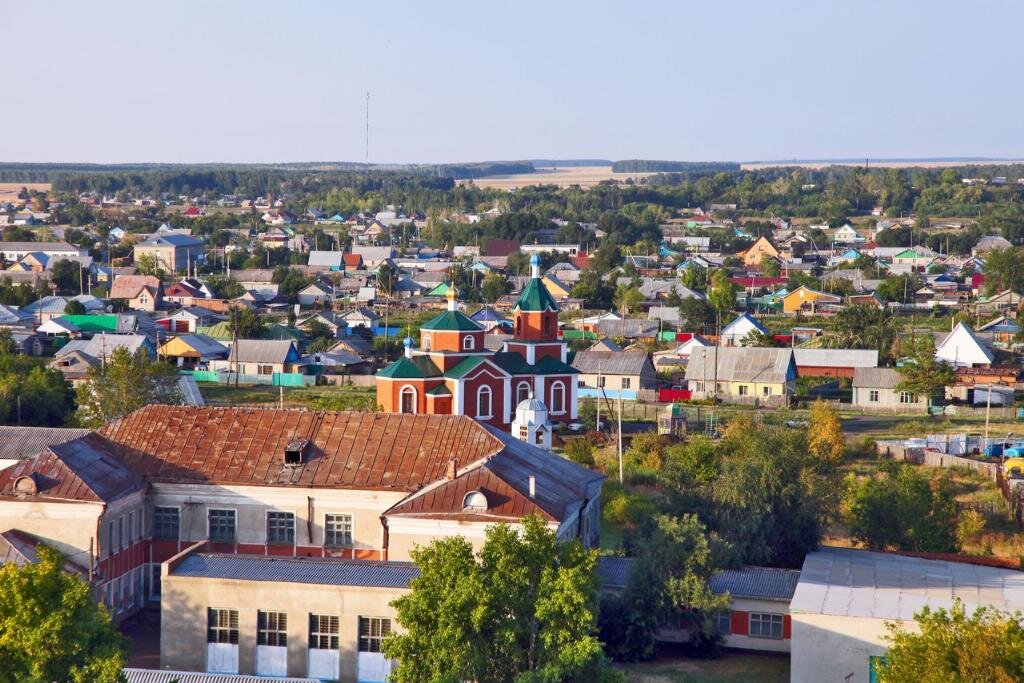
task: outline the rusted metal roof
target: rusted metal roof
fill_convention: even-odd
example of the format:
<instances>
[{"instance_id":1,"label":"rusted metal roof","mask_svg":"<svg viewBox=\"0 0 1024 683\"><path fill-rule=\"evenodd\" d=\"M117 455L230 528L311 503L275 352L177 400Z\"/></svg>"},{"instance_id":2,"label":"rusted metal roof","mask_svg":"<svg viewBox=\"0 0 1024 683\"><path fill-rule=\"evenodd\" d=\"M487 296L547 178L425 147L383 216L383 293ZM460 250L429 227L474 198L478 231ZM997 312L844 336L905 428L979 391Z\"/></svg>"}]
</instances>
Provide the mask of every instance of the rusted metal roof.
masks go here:
<instances>
[{"instance_id":1,"label":"rusted metal roof","mask_svg":"<svg viewBox=\"0 0 1024 683\"><path fill-rule=\"evenodd\" d=\"M494 521L502 519L518 519L533 513L539 513L549 521L555 518L534 501L495 475L485 465L476 468L401 502L386 512L387 516L406 516L425 517L442 516L447 519L454 517L468 521ZM487 509L467 509L464 505L467 495L473 492L483 493L487 501Z\"/></svg>"},{"instance_id":2,"label":"rusted metal roof","mask_svg":"<svg viewBox=\"0 0 1024 683\"><path fill-rule=\"evenodd\" d=\"M315 487L413 491L442 478L449 460L455 458L468 463L500 452L504 442L469 418L456 416L345 412L317 412L293 409L221 408L150 405L104 427L99 434L113 442L113 448L126 465L143 477L153 482ZM284 465L285 445L296 439L310 440L303 464Z\"/></svg>"},{"instance_id":3,"label":"rusted metal roof","mask_svg":"<svg viewBox=\"0 0 1024 683\"><path fill-rule=\"evenodd\" d=\"M80 502L110 502L145 487L145 482L135 473L109 452L110 444L95 433L65 443L53 446L0 472L0 498Z\"/></svg>"}]
</instances>

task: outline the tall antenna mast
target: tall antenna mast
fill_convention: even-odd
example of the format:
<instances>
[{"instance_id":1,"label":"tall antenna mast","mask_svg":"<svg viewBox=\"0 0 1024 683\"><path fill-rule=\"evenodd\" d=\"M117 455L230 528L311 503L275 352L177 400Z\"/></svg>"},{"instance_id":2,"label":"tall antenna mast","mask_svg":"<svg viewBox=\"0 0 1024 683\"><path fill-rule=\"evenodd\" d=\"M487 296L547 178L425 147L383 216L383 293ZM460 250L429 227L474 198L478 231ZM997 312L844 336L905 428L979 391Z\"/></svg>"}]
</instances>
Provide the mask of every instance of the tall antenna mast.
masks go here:
<instances>
[{"instance_id":1,"label":"tall antenna mast","mask_svg":"<svg viewBox=\"0 0 1024 683\"><path fill-rule=\"evenodd\" d=\"M369 118L370 96L370 92L367 90L366 95L365 124L365 165L367 172L369 169Z\"/></svg>"}]
</instances>

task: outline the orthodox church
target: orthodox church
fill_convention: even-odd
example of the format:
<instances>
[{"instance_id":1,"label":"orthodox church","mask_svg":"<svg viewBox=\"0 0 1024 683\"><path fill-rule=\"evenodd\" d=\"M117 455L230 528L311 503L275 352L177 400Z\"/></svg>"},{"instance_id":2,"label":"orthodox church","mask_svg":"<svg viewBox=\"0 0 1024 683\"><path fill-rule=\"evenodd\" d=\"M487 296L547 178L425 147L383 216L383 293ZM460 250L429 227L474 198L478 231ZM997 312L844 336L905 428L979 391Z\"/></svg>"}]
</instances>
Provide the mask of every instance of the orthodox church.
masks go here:
<instances>
[{"instance_id":1,"label":"orthodox church","mask_svg":"<svg viewBox=\"0 0 1024 683\"><path fill-rule=\"evenodd\" d=\"M504 343L501 351L491 351L484 347L485 327L457 310L457 293L454 286L447 291L447 310L420 327L420 348L414 348L412 339L407 337L403 356L377 373L376 382L378 404L387 412L465 415L506 431L530 443L550 446L550 420L572 423L578 420L577 371L567 363L567 346L558 337L558 306L541 280L539 257L531 257L531 277L514 305L513 337Z\"/></svg>"}]
</instances>

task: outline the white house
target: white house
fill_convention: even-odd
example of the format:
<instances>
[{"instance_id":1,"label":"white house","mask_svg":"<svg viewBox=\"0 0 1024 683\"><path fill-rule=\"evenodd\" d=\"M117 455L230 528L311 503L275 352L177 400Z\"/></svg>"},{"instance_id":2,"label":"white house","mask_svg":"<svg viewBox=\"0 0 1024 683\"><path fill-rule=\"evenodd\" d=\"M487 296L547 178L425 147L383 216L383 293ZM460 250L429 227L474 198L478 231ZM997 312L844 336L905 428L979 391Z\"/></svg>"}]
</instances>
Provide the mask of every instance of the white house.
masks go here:
<instances>
[{"instance_id":1,"label":"white house","mask_svg":"<svg viewBox=\"0 0 1024 683\"><path fill-rule=\"evenodd\" d=\"M742 346L742 341L750 332L754 331L764 334L769 334L768 330L747 313L743 313L723 328L721 332L721 337L720 344L723 346Z\"/></svg>"},{"instance_id":2,"label":"white house","mask_svg":"<svg viewBox=\"0 0 1024 683\"><path fill-rule=\"evenodd\" d=\"M994 359L992 352L979 340L970 326L960 322L936 348L936 358L946 362L955 367L990 366Z\"/></svg>"}]
</instances>

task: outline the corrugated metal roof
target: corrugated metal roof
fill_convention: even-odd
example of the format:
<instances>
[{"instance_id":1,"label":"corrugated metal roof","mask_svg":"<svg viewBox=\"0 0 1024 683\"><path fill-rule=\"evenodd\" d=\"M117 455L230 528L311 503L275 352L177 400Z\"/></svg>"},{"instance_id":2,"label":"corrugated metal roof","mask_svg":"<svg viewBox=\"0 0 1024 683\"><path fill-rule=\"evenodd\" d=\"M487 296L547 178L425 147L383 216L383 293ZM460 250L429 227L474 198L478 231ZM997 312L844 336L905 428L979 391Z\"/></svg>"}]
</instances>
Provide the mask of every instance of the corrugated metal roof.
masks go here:
<instances>
[{"instance_id":1,"label":"corrugated metal roof","mask_svg":"<svg viewBox=\"0 0 1024 683\"><path fill-rule=\"evenodd\" d=\"M901 378L899 372L893 368L856 368L852 382L853 388L879 388L890 389L894 387L899 383Z\"/></svg>"},{"instance_id":2,"label":"corrugated metal roof","mask_svg":"<svg viewBox=\"0 0 1024 683\"><path fill-rule=\"evenodd\" d=\"M267 683L271 680L275 683L314 683L315 679L287 677L277 677L271 678L248 675L214 674L208 673L126 668L123 671L127 683Z\"/></svg>"},{"instance_id":3,"label":"corrugated metal roof","mask_svg":"<svg viewBox=\"0 0 1024 683\"><path fill-rule=\"evenodd\" d=\"M800 577L800 570L759 567L746 567L741 570L724 570L710 579L710 586L713 592L720 594L728 592L732 597L749 598L784 601L788 602L792 597Z\"/></svg>"},{"instance_id":4,"label":"corrugated metal roof","mask_svg":"<svg viewBox=\"0 0 1024 683\"><path fill-rule=\"evenodd\" d=\"M599 578L603 587L610 588L624 588L627 584L632 567L636 560L632 558L609 556L598 556L597 569Z\"/></svg>"},{"instance_id":5,"label":"corrugated metal roof","mask_svg":"<svg viewBox=\"0 0 1024 683\"><path fill-rule=\"evenodd\" d=\"M88 429L5 426L0 426L0 459L20 459L29 457L38 453L51 446L61 444L89 433Z\"/></svg>"},{"instance_id":6,"label":"corrugated metal roof","mask_svg":"<svg viewBox=\"0 0 1024 683\"><path fill-rule=\"evenodd\" d=\"M396 588L406 588L410 580L420 575L417 566L410 562L347 560L330 558L279 558L266 556L196 553L185 558L171 573L177 577L188 577L296 583L324 585Z\"/></svg>"},{"instance_id":7,"label":"corrugated metal roof","mask_svg":"<svg viewBox=\"0 0 1024 683\"><path fill-rule=\"evenodd\" d=\"M651 362L648 353L640 351L612 351L597 350L593 351L580 351L576 353L571 365L580 372L586 374L619 375L640 375ZM653 364L650 369L653 373Z\"/></svg>"},{"instance_id":8,"label":"corrugated metal roof","mask_svg":"<svg viewBox=\"0 0 1024 683\"><path fill-rule=\"evenodd\" d=\"M289 340L271 340L239 339L228 344L229 350L229 362L268 363L272 364L289 362L289 355L292 361L298 361L298 355L293 342Z\"/></svg>"},{"instance_id":9,"label":"corrugated metal roof","mask_svg":"<svg viewBox=\"0 0 1024 683\"><path fill-rule=\"evenodd\" d=\"M879 351L867 349L809 349L795 348L794 355L797 366L815 367L854 368L875 368L878 364Z\"/></svg>"},{"instance_id":10,"label":"corrugated metal roof","mask_svg":"<svg viewBox=\"0 0 1024 683\"><path fill-rule=\"evenodd\" d=\"M500 452L504 443L468 417L347 412L316 412L292 409L228 408L195 408L180 406L147 406L103 428L100 433L109 440L126 464L151 481L350 488L411 491L441 478L449 459L457 458L467 463ZM311 441L310 458L299 467L283 464L284 445L295 438L307 438Z\"/></svg>"},{"instance_id":11,"label":"corrugated metal roof","mask_svg":"<svg viewBox=\"0 0 1024 683\"><path fill-rule=\"evenodd\" d=\"M143 480L111 453L112 444L96 434L92 433L77 439L53 446L0 472L0 497L36 500L58 500L84 502L110 502L145 487ZM15 491L16 483L25 476L34 482L35 494Z\"/></svg>"},{"instance_id":12,"label":"corrugated metal roof","mask_svg":"<svg viewBox=\"0 0 1024 683\"><path fill-rule=\"evenodd\" d=\"M962 600L968 613L980 606L990 606L1003 611L1013 612L1024 609L1024 573L1014 570L845 548L823 547L807 554L790 607L791 613L818 614L850 617L909 621L924 607L949 609L956 597Z\"/></svg>"},{"instance_id":13,"label":"corrugated metal roof","mask_svg":"<svg viewBox=\"0 0 1024 683\"><path fill-rule=\"evenodd\" d=\"M714 382L719 381L724 382L737 381L768 383L783 383L791 379L789 370L793 357L791 349L751 347L697 347L691 351L686 373L686 380Z\"/></svg>"}]
</instances>

